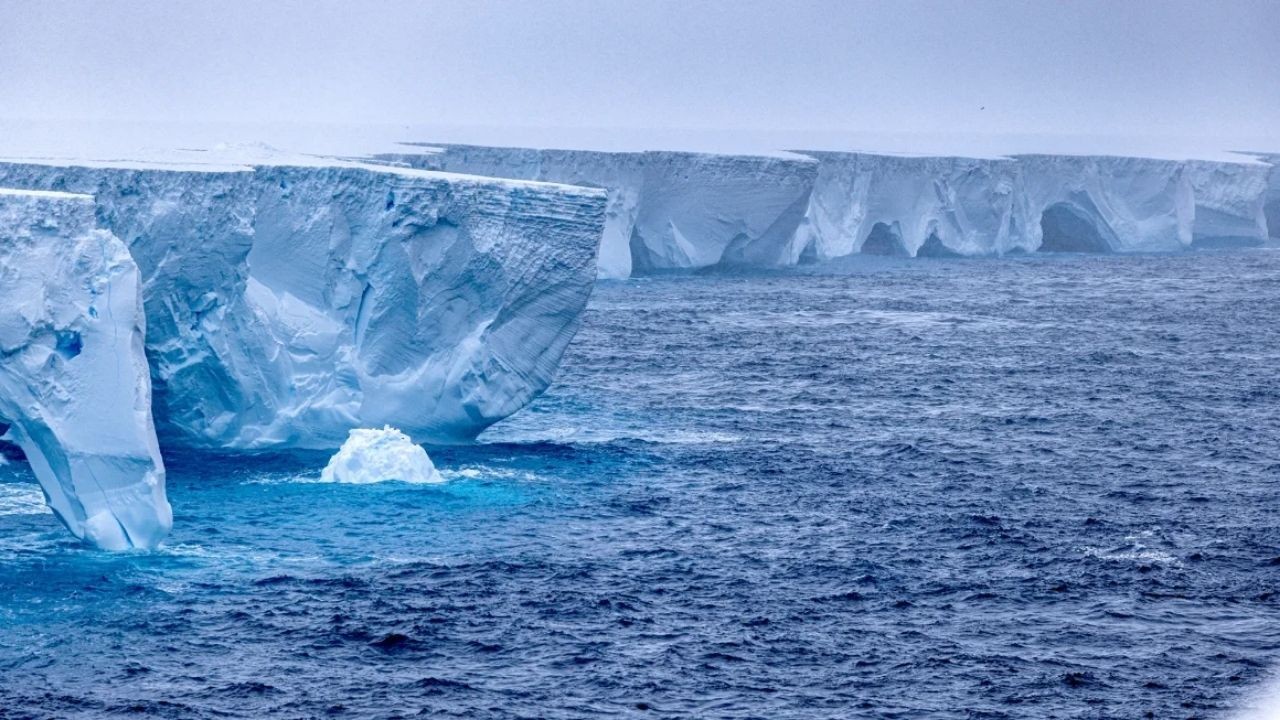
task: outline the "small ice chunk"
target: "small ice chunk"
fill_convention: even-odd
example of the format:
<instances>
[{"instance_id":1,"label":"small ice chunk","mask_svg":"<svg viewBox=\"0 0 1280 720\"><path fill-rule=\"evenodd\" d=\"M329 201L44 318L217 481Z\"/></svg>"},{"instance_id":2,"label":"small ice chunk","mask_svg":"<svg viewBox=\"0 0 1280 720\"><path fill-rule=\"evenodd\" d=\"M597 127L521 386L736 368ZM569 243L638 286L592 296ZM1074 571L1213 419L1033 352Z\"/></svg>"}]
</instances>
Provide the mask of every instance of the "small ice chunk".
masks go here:
<instances>
[{"instance_id":1,"label":"small ice chunk","mask_svg":"<svg viewBox=\"0 0 1280 720\"><path fill-rule=\"evenodd\" d=\"M423 448L413 443L409 437L396 428L385 426L381 429L351 429L347 440L320 474L322 482L359 483L372 483L395 480L412 483L440 483L444 481Z\"/></svg>"}]
</instances>

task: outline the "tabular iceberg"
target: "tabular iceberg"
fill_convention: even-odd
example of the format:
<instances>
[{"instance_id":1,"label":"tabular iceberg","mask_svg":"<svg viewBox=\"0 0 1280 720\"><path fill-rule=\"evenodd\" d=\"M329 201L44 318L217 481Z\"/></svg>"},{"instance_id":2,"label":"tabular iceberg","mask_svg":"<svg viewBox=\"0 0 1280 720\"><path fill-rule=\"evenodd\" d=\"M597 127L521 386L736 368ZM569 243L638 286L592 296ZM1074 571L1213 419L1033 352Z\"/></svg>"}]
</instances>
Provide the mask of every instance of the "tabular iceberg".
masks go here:
<instances>
[{"instance_id":1,"label":"tabular iceberg","mask_svg":"<svg viewBox=\"0 0 1280 720\"><path fill-rule=\"evenodd\" d=\"M570 183L607 189L610 207L600 251L599 277L619 279L638 273L701 268L719 265L774 266L787 264L793 235L803 215L819 168L813 159L786 153L767 155L723 155L670 151L614 152L445 145L408 146L405 152L375 156L377 160L418 168Z\"/></svg>"},{"instance_id":2,"label":"tabular iceberg","mask_svg":"<svg viewBox=\"0 0 1280 720\"><path fill-rule=\"evenodd\" d=\"M998 255L1018 251L1130 252L1183 250L1189 247L1259 244L1267 239L1264 205L1269 167L1255 162L1186 161L1100 156L1028 155L999 158L923 157L804 151L822 162L806 215L791 245L792 262L819 261L854 253L901 255Z\"/></svg>"},{"instance_id":3,"label":"tabular iceberg","mask_svg":"<svg viewBox=\"0 0 1280 720\"><path fill-rule=\"evenodd\" d=\"M84 193L95 197L98 222L126 242L142 273L148 329L146 342L156 393L156 422L165 442L225 449L339 446L352 427L394 424L419 441L447 442L466 439L525 405L549 384L592 289L606 194L592 189L461 176L331 160L267 157L246 165L166 165L151 163L0 162L0 185Z\"/></svg>"},{"instance_id":4,"label":"tabular iceberg","mask_svg":"<svg viewBox=\"0 0 1280 720\"><path fill-rule=\"evenodd\" d=\"M1264 216L1269 232L1270 238L1280 240L1280 155L1267 155L1262 158L1272 166L1264 202Z\"/></svg>"},{"instance_id":5,"label":"tabular iceberg","mask_svg":"<svg viewBox=\"0 0 1280 720\"><path fill-rule=\"evenodd\" d=\"M638 216L645 154L638 153L452 145L437 146L409 145L405 152L379 155L374 159L420 169L567 184L605 189L608 197L597 267L601 279L625 279L631 275L632 267L630 240Z\"/></svg>"},{"instance_id":6,"label":"tabular iceberg","mask_svg":"<svg viewBox=\"0 0 1280 720\"><path fill-rule=\"evenodd\" d=\"M1260 162L1251 164L1198 161L1188 161L1185 165L1192 188L1195 204L1192 244L1199 247L1248 246L1264 244L1268 237L1268 221L1264 210L1267 199L1268 180L1273 168Z\"/></svg>"},{"instance_id":7,"label":"tabular iceberg","mask_svg":"<svg viewBox=\"0 0 1280 720\"><path fill-rule=\"evenodd\" d=\"M1015 201L1013 234L1021 248L1030 251L1121 252L1181 250L1191 245L1195 202L1193 189L1181 161L1139 158L1049 155L1025 155L1017 158L1019 180Z\"/></svg>"},{"instance_id":8,"label":"tabular iceberg","mask_svg":"<svg viewBox=\"0 0 1280 720\"><path fill-rule=\"evenodd\" d=\"M173 519L165 493L165 474L152 421L150 380L143 348L145 327L138 270L124 245L115 235L95 228L93 199L86 195L0 190L0 420L10 425L7 437L21 446L43 488L49 506L74 535L105 549L153 548L168 533Z\"/></svg>"},{"instance_id":9,"label":"tabular iceberg","mask_svg":"<svg viewBox=\"0 0 1280 720\"><path fill-rule=\"evenodd\" d=\"M911 256L933 254L998 254L1013 249L1016 238L1010 233L1017 174L1016 163L1010 159L979 159L952 157L923 157L804 151L821 162L816 184L805 215L791 246L791 262L821 261L856 253Z\"/></svg>"}]
</instances>

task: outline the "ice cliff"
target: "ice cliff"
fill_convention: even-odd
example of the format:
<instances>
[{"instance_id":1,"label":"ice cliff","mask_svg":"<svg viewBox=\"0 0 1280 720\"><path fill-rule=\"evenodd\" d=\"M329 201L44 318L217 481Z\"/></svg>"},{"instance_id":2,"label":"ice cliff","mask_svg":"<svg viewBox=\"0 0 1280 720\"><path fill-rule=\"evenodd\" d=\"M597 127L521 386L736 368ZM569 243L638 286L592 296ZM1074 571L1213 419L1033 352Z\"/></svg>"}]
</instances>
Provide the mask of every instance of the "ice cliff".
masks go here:
<instances>
[{"instance_id":1,"label":"ice cliff","mask_svg":"<svg viewBox=\"0 0 1280 720\"><path fill-rule=\"evenodd\" d=\"M887 255L976 254L1008 251L1015 241L1010 232L1017 175L1014 160L900 156L829 152L806 152L821 162L810 203L791 247L790 261L821 261L858 252Z\"/></svg>"},{"instance_id":2,"label":"ice cliff","mask_svg":"<svg viewBox=\"0 0 1280 720\"><path fill-rule=\"evenodd\" d=\"M1264 202L1264 216L1269 232L1270 238L1274 240L1280 240L1280 154L1264 156L1264 160L1269 163L1272 167L1269 177L1268 187Z\"/></svg>"},{"instance_id":3,"label":"ice cliff","mask_svg":"<svg viewBox=\"0 0 1280 720\"><path fill-rule=\"evenodd\" d=\"M94 196L98 223L126 243L141 272L157 427L164 442L215 448L338 447L352 427L395 425L420 442L464 440L522 407L549 384L591 291L605 208L605 193L585 188L460 176L338 161L267 160L245 165L167 165L148 163L0 162L0 186L73 192Z\"/></svg>"},{"instance_id":4,"label":"ice cliff","mask_svg":"<svg viewBox=\"0 0 1280 720\"><path fill-rule=\"evenodd\" d=\"M74 535L105 549L152 548L169 532L173 518L165 493L165 474L152 421L150 380L143 348L145 329L138 269L122 241L95 226L93 199L87 195L0 190L0 423L9 425L7 437L22 447L53 511Z\"/></svg>"},{"instance_id":5,"label":"ice cliff","mask_svg":"<svg viewBox=\"0 0 1280 720\"><path fill-rule=\"evenodd\" d=\"M818 168L813 159L787 154L761 155L722 155L667 151L611 152L580 150L553 150L460 145L407 146L404 152L376 156L377 160L418 168L575 184L606 189L609 197L607 218L600 251L599 274L600 278L626 278L633 274L726 265L771 266L787 264L792 236L804 213Z\"/></svg>"},{"instance_id":6,"label":"ice cliff","mask_svg":"<svg viewBox=\"0 0 1280 720\"><path fill-rule=\"evenodd\" d=\"M1000 158L921 157L829 152L806 152L822 162L808 208L790 249L793 262L819 261L854 253L901 255L997 255L1021 251L1114 252L1175 251L1191 247L1260 244L1268 238L1264 207L1269 167L1255 162L1188 161L1098 156L1029 155Z\"/></svg>"}]
</instances>

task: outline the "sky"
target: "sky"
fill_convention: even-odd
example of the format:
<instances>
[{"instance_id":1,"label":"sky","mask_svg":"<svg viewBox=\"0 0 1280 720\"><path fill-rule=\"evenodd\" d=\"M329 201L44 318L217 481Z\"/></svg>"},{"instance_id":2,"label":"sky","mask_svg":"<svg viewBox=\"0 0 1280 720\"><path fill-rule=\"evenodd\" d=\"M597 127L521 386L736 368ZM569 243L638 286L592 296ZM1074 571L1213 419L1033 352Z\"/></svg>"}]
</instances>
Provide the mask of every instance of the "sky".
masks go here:
<instances>
[{"instance_id":1,"label":"sky","mask_svg":"<svg viewBox=\"0 0 1280 720\"><path fill-rule=\"evenodd\" d=\"M905 0L863 1L657 0L417 1L128 1L0 0L0 120L34 120L380 124L471 128L646 129L697 133L744 132L789 139L787 133L1053 135L1196 137L1234 145L1280 140L1280 3L1275 0L1070 0Z\"/></svg>"}]
</instances>

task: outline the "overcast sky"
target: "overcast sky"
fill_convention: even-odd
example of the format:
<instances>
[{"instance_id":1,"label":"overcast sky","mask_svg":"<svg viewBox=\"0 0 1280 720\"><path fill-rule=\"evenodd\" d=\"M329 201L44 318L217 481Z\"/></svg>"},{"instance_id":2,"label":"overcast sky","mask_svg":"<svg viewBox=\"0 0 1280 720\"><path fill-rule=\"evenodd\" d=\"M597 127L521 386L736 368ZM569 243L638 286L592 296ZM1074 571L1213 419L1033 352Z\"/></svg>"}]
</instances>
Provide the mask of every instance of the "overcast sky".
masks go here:
<instances>
[{"instance_id":1,"label":"overcast sky","mask_svg":"<svg viewBox=\"0 0 1280 720\"><path fill-rule=\"evenodd\" d=\"M47 118L439 124L495 126L858 130L872 132L1062 133L1266 138L1280 134L1280 0L1002 2L995 0L885 2L539 0L506 2L365 0L346 2L229 1L83 2L0 0L0 118Z\"/></svg>"}]
</instances>

